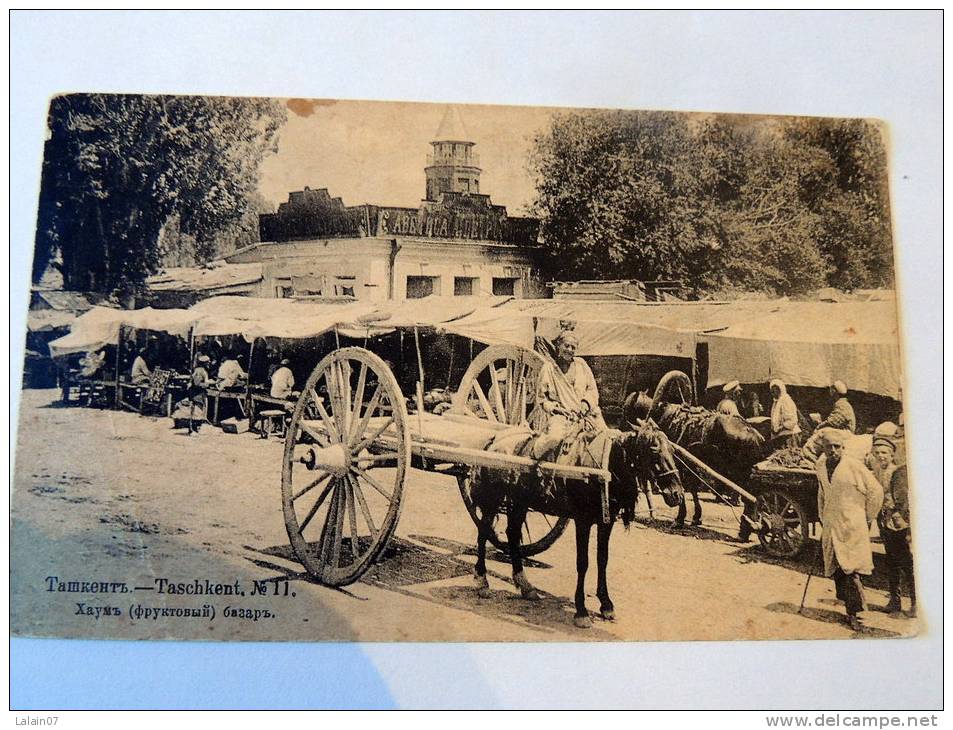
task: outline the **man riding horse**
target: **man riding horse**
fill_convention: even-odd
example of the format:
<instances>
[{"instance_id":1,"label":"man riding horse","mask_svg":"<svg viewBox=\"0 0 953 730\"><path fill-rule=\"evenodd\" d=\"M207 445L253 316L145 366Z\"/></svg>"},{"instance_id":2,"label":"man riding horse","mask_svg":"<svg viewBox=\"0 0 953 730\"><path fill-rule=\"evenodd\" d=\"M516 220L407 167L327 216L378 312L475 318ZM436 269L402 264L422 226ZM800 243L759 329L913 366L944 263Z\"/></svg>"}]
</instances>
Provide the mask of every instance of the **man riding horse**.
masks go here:
<instances>
[{"instance_id":1,"label":"man riding horse","mask_svg":"<svg viewBox=\"0 0 953 730\"><path fill-rule=\"evenodd\" d=\"M579 439L591 440L594 435L607 429L599 408L599 394L595 378L588 364L582 358L574 357L580 341L572 330L564 327L554 342L555 354L552 362L545 362L540 371L537 389L537 403L538 407L536 429L539 433L533 447L533 457L541 460L567 453L575 446Z\"/></svg>"},{"instance_id":2,"label":"man riding horse","mask_svg":"<svg viewBox=\"0 0 953 730\"><path fill-rule=\"evenodd\" d=\"M582 629L592 626L586 604L585 580L588 567L589 543L593 525L597 534L597 594L603 619L612 620L615 615L607 584L609 541L615 518L619 515L627 526L633 518L638 483L655 483L670 507L682 501L682 486L668 439L651 421L644 421L627 433L609 429L600 414L598 390L592 372L583 359L575 357L578 339L565 322L551 357L542 367L537 380L536 405L528 429L526 423L498 434L487 446L487 451L531 456L538 460L607 470L611 476L601 485L590 480L565 484L538 476L516 479L504 472L486 468L474 477L471 495L479 515L475 585L481 598L491 596L486 567L486 547L494 518L508 501L506 532L514 582L524 599L537 600L541 597L525 575L520 543L523 523L530 508L572 518L575 524L577 577L574 624Z\"/></svg>"}]
</instances>

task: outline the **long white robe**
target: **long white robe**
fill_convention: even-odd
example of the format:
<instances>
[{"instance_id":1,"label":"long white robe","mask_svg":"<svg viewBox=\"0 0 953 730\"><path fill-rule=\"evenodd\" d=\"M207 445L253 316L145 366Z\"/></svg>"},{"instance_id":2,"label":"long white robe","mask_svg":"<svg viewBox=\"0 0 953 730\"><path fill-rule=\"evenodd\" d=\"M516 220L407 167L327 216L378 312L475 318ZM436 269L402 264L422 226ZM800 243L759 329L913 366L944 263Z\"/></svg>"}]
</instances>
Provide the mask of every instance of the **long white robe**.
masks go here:
<instances>
[{"instance_id":1,"label":"long white robe","mask_svg":"<svg viewBox=\"0 0 953 730\"><path fill-rule=\"evenodd\" d=\"M582 401L587 401L590 407L589 416L598 432L607 428L600 411L598 388L593 374L587 363L582 358L574 358L565 374L552 362L544 362L538 378L536 399L540 407L536 409L533 426L540 433L533 447L533 456L538 459L543 458L566 439L572 425L565 416L551 413L543 406L558 407L568 411L579 412L583 409Z\"/></svg>"},{"instance_id":2,"label":"long white robe","mask_svg":"<svg viewBox=\"0 0 953 730\"><path fill-rule=\"evenodd\" d=\"M587 400L593 409L599 409L599 394L593 373L586 362L581 358L574 358L565 374L553 362L545 362L540 370L537 393L539 401L550 400L567 410L579 411L583 400Z\"/></svg>"},{"instance_id":3,"label":"long white robe","mask_svg":"<svg viewBox=\"0 0 953 730\"><path fill-rule=\"evenodd\" d=\"M859 461L849 456L843 455L829 480L827 470L827 459L826 455L817 460L816 471L819 484L818 495L818 510L823 526L821 543L824 561L825 575L831 576L838 566L846 574L857 573L869 575L874 571L870 538L870 524L880 511L884 495L881 485L870 471Z\"/></svg>"}]
</instances>

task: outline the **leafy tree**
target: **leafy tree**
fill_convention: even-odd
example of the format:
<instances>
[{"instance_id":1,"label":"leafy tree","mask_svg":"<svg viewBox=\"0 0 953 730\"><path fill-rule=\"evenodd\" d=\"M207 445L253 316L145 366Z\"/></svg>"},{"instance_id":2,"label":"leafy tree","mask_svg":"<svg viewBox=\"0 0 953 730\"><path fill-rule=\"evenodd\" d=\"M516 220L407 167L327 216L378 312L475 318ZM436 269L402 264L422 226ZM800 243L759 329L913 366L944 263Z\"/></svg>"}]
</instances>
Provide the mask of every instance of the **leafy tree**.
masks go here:
<instances>
[{"instance_id":1,"label":"leafy tree","mask_svg":"<svg viewBox=\"0 0 953 730\"><path fill-rule=\"evenodd\" d=\"M146 277L157 270L163 253L159 244L160 231L174 219L178 230L198 241L212 241L218 233L239 222L248 211L263 156L276 148L278 130L286 118L281 103L267 99L84 94L54 97L49 112L49 136L45 150L33 276L37 281L51 261L61 270L66 288L111 293L129 293L139 288ZM201 258L210 252L199 245L195 253Z\"/></svg>"},{"instance_id":2,"label":"leafy tree","mask_svg":"<svg viewBox=\"0 0 953 730\"><path fill-rule=\"evenodd\" d=\"M245 209L240 218L225 224L209 239L199 241L195 236L184 233L181 228L180 219L177 214L170 217L162 227L158 240L161 267L170 267L193 266L224 257L238 249L259 242L259 214L274 212L273 206L257 191L252 191L247 197Z\"/></svg>"},{"instance_id":3,"label":"leafy tree","mask_svg":"<svg viewBox=\"0 0 953 730\"><path fill-rule=\"evenodd\" d=\"M811 147L826 155L832 165L830 182L826 195L810 201L811 207L824 219L824 227L819 233L818 244L831 268L830 284L846 289L893 284L891 223L885 146L881 130L874 122L858 119L798 119L790 122L785 131L790 144Z\"/></svg>"},{"instance_id":4,"label":"leafy tree","mask_svg":"<svg viewBox=\"0 0 953 730\"><path fill-rule=\"evenodd\" d=\"M849 288L890 283L892 272L883 144L876 127L859 120L784 120L726 115L691 116L668 113L586 111L554 115L550 129L537 138L530 164L537 177L536 213L541 216L544 245L557 254L546 258L552 278L593 278L681 279L698 291L756 290L774 293L800 293L829 283Z\"/></svg>"}]
</instances>

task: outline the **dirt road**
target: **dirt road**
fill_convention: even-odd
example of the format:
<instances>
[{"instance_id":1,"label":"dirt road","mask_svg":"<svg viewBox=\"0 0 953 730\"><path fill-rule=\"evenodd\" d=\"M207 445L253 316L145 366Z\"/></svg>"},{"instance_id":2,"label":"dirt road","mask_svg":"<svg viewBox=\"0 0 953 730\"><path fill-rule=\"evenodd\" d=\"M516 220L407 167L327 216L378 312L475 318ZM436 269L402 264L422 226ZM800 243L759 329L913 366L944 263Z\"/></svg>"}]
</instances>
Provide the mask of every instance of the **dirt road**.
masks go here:
<instances>
[{"instance_id":1,"label":"dirt road","mask_svg":"<svg viewBox=\"0 0 953 730\"><path fill-rule=\"evenodd\" d=\"M657 523L643 515L627 533L618 525L612 537L609 584L618 617L613 623L596 619L592 630L574 628L572 598L575 582L575 549L572 530L529 564L528 576L545 595L539 603L518 599L506 564L497 552L490 561L492 597L480 600L472 586L475 532L452 478L412 470L396 535L383 560L359 582L343 590L327 589L309 580L290 552L279 499L281 444L247 434L229 435L210 427L192 438L171 429L171 421L119 412L57 407L55 391L23 392L12 509L12 632L20 635L182 639L428 641L706 640L856 637L842 622L843 607L834 601L832 582L815 576L810 583L805 611L797 613L811 560L788 562L769 559L757 544L739 545L731 540L736 523L729 508L708 500L701 529L670 532L671 510L656 510ZM915 622L872 611L865 614L868 638L914 634ZM246 595L158 593L157 578L207 590L236 585ZM125 583L130 592L82 593L58 590L72 581ZM868 596L873 607L885 604L882 575L874 574ZM587 582L590 610L596 612L593 544L593 566ZM196 616L162 615L161 609L189 609ZM252 595L257 580L268 595Z\"/></svg>"}]
</instances>

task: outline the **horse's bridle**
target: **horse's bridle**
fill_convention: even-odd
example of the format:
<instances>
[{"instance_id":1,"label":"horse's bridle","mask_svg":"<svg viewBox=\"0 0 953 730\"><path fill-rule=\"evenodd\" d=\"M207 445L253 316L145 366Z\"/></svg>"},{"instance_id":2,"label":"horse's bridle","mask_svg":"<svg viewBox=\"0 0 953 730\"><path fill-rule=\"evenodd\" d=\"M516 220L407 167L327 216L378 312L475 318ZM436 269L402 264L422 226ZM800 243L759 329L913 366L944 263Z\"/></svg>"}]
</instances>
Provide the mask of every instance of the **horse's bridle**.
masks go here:
<instances>
[{"instance_id":1,"label":"horse's bridle","mask_svg":"<svg viewBox=\"0 0 953 730\"><path fill-rule=\"evenodd\" d=\"M648 435L644 434L644 430L651 430L651 433L664 435L660 428L656 425L652 419L645 419L636 432L639 438L648 441ZM678 468L674 464L673 467L664 471L658 471L650 472L650 476L654 479L666 477L674 475L678 476Z\"/></svg>"},{"instance_id":2,"label":"horse's bridle","mask_svg":"<svg viewBox=\"0 0 953 730\"><path fill-rule=\"evenodd\" d=\"M653 476L657 478L669 476L678 474L678 470L677 467L673 467L673 468L662 472L658 472Z\"/></svg>"}]
</instances>

